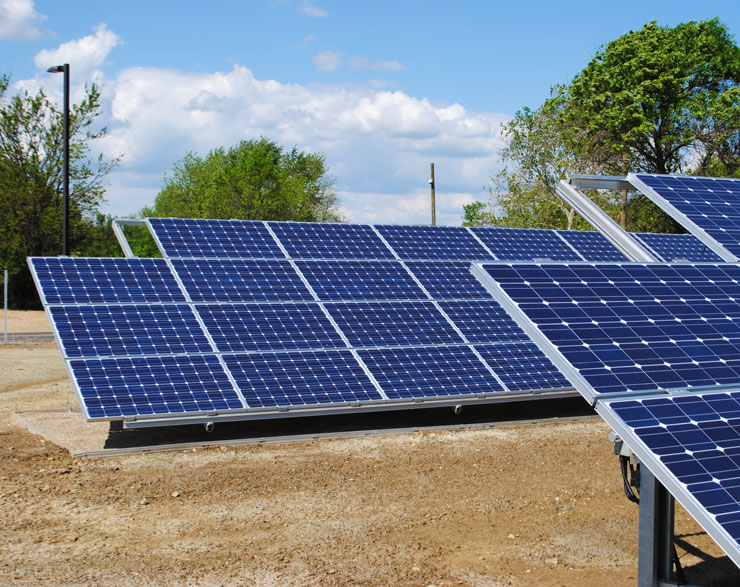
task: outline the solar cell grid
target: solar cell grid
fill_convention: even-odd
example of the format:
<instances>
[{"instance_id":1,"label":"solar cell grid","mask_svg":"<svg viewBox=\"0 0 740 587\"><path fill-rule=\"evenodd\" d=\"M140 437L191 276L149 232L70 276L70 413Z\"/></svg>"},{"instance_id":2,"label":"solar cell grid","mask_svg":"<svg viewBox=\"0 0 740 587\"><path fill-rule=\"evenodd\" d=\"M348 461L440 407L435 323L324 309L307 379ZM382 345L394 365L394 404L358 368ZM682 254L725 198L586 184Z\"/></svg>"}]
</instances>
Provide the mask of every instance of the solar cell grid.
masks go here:
<instances>
[{"instance_id":1,"label":"solar cell grid","mask_svg":"<svg viewBox=\"0 0 740 587\"><path fill-rule=\"evenodd\" d=\"M557 233L561 236L587 261L627 261L628 259L600 233L595 231L559 230Z\"/></svg>"},{"instance_id":2,"label":"solar cell grid","mask_svg":"<svg viewBox=\"0 0 740 587\"><path fill-rule=\"evenodd\" d=\"M327 309L347 338L352 346L358 347L418 345L438 345L462 343L463 340L432 302L400 302L367 302L326 304Z\"/></svg>"},{"instance_id":3,"label":"solar cell grid","mask_svg":"<svg viewBox=\"0 0 740 587\"><path fill-rule=\"evenodd\" d=\"M98 357L128 355L207 353L213 351L190 306L184 305L134 305L121 306L109 305L105 306L58 306L50 308L52 319L60 338L64 354L68 357Z\"/></svg>"},{"instance_id":4,"label":"solar cell grid","mask_svg":"<svg viewBox=\"0 0 740 587\"><path fill-rule=\"evenodd\" d=\"M441 308L452 320L469 342L474 343L507 342L522 341L528 340L527 336L496 301L491 299L483 299L481 300L447 301L439 302Z\"/></svg>"},{"instance_id":5,"label":"solar cell grid","mask_svg":"<svg viewBox=\"0 0 740 587\"><path fill-rule=\"evenodd\" d=\"M297 266L319 298L324 301L411 299L425 299L426 295L398 261L296 261Z\"/></svg>"},{"instance_id":6,"label":"solar cell grid","mask_svg":"<svg viewBox=\"0 0 740 587\"><path fill-rule=\"evenodd\" d=\"M340 348L346 346L317 303L300 304L221 304L197 305L196 307L219 352L270 351L325 348Z\"/></svg>"},{"instance_id":7,"label":"solar cell grid","mask_svg":"<svg viewBox=\"0 0 740 587\"><path fill-rule=\"evenodd\" d=\"M430 397L450 397L467 395L488 394L505 391L500 384L470 348L465 346L454 347L432 347L359 350L358 354L368 367L389 399L406 399Z\"/></svg>"},{"instance_id":8,"label":"solar cell grid","mask_svg":"<svg viewBox=\"0 0 740 587\"><path fill-rule=\"evenodd\" d=\"M332 405L381 400L381 396L350 351L339 350L283 353L267 353L243 355L225 355L225 361L241 390L250 408Z\"/></svg>"},{"instance_id":9,"label":"solar cell grid","mask_svg":"<svg viewBox=\"0 0 740 587\"><path fill-rule=\"evenodd\" d=\"M283 254L272 236L263 223L255 221L165 218L148 218L146 221L159 244L164 257L202 258L284 258Z\"/></svg>"},{"instance_id":10,"label":"solar cell grid","mask_svg":"<svg viewBox=\"0 0 740 587\"><path fill-rule=\"evenodd\" d=\"M711 265L611 264L528 265L486 265L486 270L527 317L588 383L597 394L630 392L740 383L740 328L737 319L737 302L740 298L740 267L730 264Z\"/></svg>"},{"instance_id":11,"label":"solar cell grid","mask_svg":"<svg viewBox=\"0 0 740 587\"><path fill-rule=\"evenodd\" d=\"M471 229L496 256L500 260L518 260L531 261L537 259L549 259L557 261L582 261L582 257L552 230L532 229L512 229L481 227Z\"/></svg>"},{"instance_id":12,"label":"solar cell grid","mask_svg":"<svg viewBox=\"0 0 740 587\"><path fill-rule=\"evenodd\" d=\"M468 230L463 227L441 226L411 226L377 225L376 228L391 246L401 259L408 260L434 259L443 260L483 260L493 258Z\"/></svg>"},{"instance_id":13,"label":"solar cell grid","mask_svg":"<svg viewBox=\"0 0 740 587\"><path fill-rule=\"evenodd\" d=\"M528 391L571 387L570 384L551 362L532 342L527 340L516 344L496 345L477 345L475 348L510 391Z\"/></svg>"},{"instance_id":14,"label":"solar cell grid","mask_svg":"<svg viewBox=\"0 0 740 587\"><path fill-rule=\"evenodd\" d=\"M476 278L470 272L470 261L433 261L423 262L407 261L406 265L429 293L432 298L437 300L450 299L466 299L489 298L489 294Z\"/></svg>"},{"instance_id":15,"label":"solar cell grid","mask_svg":"<svg viewBox=\"0 0 740 587\"><path fill-rule=\"evenodd\" d=\"M74 360L69 362L85 409L90 419L105 419L147 415L184 414L243 408L243 404L234 390L217 357L205 355L164 357L133 357L104 359Z\"/></svg>"},{"instance_id":16,"label":"solar cell grid","mask_svg":"<svg viewBox=\"0 0 740 587\"><path fill-rule=\"evenodd\" d=\"M718 255L693 235L689 234L646 233L633 234L666 262L672 262L678 260L685 260L695 262L719 262L723 261Z\"/></svg>"},{"instance_id":17,"label":"solar cell grid","mask_svg":"<svg viewBox=\"0 0 740 587\"><path fill-rule=\"evenodd\" d=\"M28 260L36 277L43 300L47 304L141 303L179 302L185 300L175 279L165 261L160 259L122 258L74 258L33 257Z\"/></svg>"},{"instance_id":18,"label":"solar cell grid","mask_svg":"<svg viewBox=\"0 0 740 587\"><path fill-rule=\"evenodd\" d=\"M370 225L362 225L326 223L269 222L269 226L286 250L289 256L293 258L314 259L390 259L394 258L393 254L372 229Z\"/></svg>"},{"instance_id":19,"label":"solar cell grid","mask_svg":"<svg viewBox=\"0 0 740 587\"><path fill-rule=\"evenodd\" d=\"M313 297L291 265L288 260L260 260L216 259L202 260L174 259L172 263L192 301L197 302L261 302L306 301L313 300Z\"/></svg>"}]
</instances>

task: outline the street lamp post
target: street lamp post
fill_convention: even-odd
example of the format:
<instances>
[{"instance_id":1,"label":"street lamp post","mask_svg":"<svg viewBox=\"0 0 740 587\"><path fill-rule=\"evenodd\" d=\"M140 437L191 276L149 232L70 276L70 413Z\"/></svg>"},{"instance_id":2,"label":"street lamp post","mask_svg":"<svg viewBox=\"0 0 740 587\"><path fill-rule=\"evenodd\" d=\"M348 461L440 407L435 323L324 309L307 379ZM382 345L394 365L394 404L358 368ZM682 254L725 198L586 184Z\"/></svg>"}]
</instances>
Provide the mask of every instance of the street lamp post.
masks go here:
<instances>
[{"instance_id":1,"label":"street lamp post","mask_svg":"<svg viewBox=\"0 0 740 587\"><path fill-rule=\"evenodd\" d=\"M51 67L47 71L50 73L64 73L64 100L63 104L64 124L63 185L63 256L69 256L69 185L70 141L70 109L69 105L70 87L70 74L69 63Z\"/></svg>"}]
</instances>

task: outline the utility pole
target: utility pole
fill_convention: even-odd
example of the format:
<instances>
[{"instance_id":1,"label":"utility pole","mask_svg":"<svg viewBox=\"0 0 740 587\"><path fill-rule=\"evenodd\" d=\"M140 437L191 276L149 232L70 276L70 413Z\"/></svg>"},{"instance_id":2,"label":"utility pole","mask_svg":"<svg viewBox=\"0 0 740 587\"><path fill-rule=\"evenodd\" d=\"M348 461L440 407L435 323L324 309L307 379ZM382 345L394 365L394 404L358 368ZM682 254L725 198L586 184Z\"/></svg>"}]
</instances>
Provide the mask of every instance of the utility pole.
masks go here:
<instances>
[{"instance_id":1,"label":"utility pole","mask_svg":"<svg viewBox=\"0 0 740 587\"><path fill-rule=\"evenodd\" d=\"M430 177L429 182L431 189L431 225L434 226L436 225L436 215L435 192L435 182L434 163L431 163L431 173Z\"/></svg>"}]
</instances>

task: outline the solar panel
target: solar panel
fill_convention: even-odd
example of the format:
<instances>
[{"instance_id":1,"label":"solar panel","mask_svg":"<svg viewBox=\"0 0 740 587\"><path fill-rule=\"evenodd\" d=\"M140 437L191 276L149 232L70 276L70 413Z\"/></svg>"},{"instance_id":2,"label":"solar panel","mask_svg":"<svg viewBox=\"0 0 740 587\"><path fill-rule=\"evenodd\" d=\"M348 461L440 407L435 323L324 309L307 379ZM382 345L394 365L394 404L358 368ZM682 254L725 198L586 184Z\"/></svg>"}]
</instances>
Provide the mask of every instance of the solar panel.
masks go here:
<instances>
[{"instance_id":1,"label":"solar panel","mask_svg":"<svg viewBox=\"0 0 740 587\"><path fill-rule=\"evenodd\" d=\"M663 260L669 262L680 260L696 262L721 262L723 259L692 234L646 233L632 234L645 244Z\"/></svg>"},{"instance_id":2,"label":"solar panel","mask_svg":"<svg viewBox=\"0 0 740 587\"><path fill-rule=\"evenodd\" d=\"M291 258L314 259L390 259L394 258L393 253L369 225L325 223L271 222L267 224L277 237Z\"/></svg>"},{"instance_id":3,"label":"solar panel","mask_svg":"<svg viewBox=\"0 0 740 587\"><path fill-rule=\"evenodd\" d=\"M283 353L269 353L242 355L227 355L223 358L240 388L250 408L309 406L348 404L383 399L351 352L346 350L329 350Z\"/></svg>"},{"instance_id":4,"label":"solar panel","mask_svg":"<svg viewBox=\"0 0 740 587\"><path fill-rule=\"evenodd\" d=\"M452 320L469 342L474 343L512 342L529 340L525 334L504 310L498 302L489 298L477 300L440 301L439 305Z\"/></svg>"},{"instance_id":5,"label":"solar panel","mask_svg":"<svg viewBox=\"0 0 740 587\"><path fill-rule=\"evenodd\" d=\"M73 360L69 363L81 402L88 418L95 419L109 419L145 415L204 413L223 410L239 409L244 407L217 357L197 355L183 356L158 357L124 357L105 359Z\"/></svg>"},{"instance_id":6,"label":"solar panel","mask_svg":"<svg viewBox=\"0 0 740 587\"><path fill-rule=\"evenodd\" d=\"M296 265L304 276L320 300L377 300L400 299L425 299L426 295L404 268L399 261L297 261Z\"/></svg>"},{"instance_id":7,"label":"solar panel","mask_svg":"<svg viewBox=\"0 0 740 587\"><path fill-rule=\"evenodd\" d=\"M174 259L172 263L183 284L191 300L195 302L260 302L305 301L314 300L312 295L288 260L190 259Z\"/></svg>"},{"instance_id":8,"label":"solar panel","mask_svg":"<svg viewBox=\"0 0 740 587\"><path fill-rule=\"evenodd\" d=\"M110 305L78 306L51 306L50 312L63 349L63 354L68 357L101 357L127 355L206 353L213 351L190 306L184 305Z\"/></svg>"},{"instance_id":9,"label":"solar panel","mask_svg":"<svg viewBox=\"0 0 740 587\"><path fill-rule=\"evenodd\" d=\"M412 260L432 259L441 260L482 260L494 258L469 230L463 227L439 226L411 226L377 225L376 228L402 260Z\"/></svg>"},{"instance_id":10,"label":"solar panel","mask_svg":"<svg viewBox=\"0 0 740 587\"><path fill-rule=\"evenodd\" d=\"M582 260L581 256L553 230L529 229L512 229L480 227L470 229L500 260L523 260L530 261L544 258L563 261L578 261Z\"/></svg>"},{"instance_id":11,"label":"solar panel","mask_svg":"<svg viewBox=\"0 0 740 587\"><path fill-rule=\"evenodd\" d=\"M282 252L263 222L238 220L220 220L165 218L147 218L146 221L164 257L207 258L284 258Z\"/></svg>"},{"instance_id":12,"label":"solar panel","mask_svg":"<svg viewBox=\"0 0 740 587\"><path fill-rule=\"evenodd\" d=\"M406 261L406 265L412 272L433 299L439 300L446 299L468 299L489 298L489 294L481 284L470 272L470 261Z\"/></svg>"},{"instance_id":13,"label":"solar panel","mask_svg":"<svg viewBox=\"0 0 740 587\"><path fill-rule=\"evenodd\" d=\"M568 388L571 384L530 340L514 344L476 345L476 349L510 391L521 391L542 390L552 388Z\"/></svg>"},{"instance_id":14,"label":"solar panel","mask_svg":"<svg viewBox=\"0 0 740 587\"><path fill-rule=\"evenodd\" d=\"M563 238L587 261L629 261L626 257L600 233L592 230L587 231L571 230L558 230L557 233Z\"/></svg>"},{"instance_id":15,"label":"solar panel","mask_svg":"<svg viewBox=\"0 0 740 587\"><path fill-rule=\"evenodd\" d=\"M740 392L681 395L669 397L605 401L597 409L655 476L682 504L736 564L740 564L740 443Z\"/></svg>"},{"instance_id":16,"label":"solar panel","mask_svg":"<svg viewBox=\"0 0 740 587\"><path fill-rule=\"evenodd\" d=\"M177 283L165 261L160 259L118 258L69 258L33 257L28 259L42 300L46 304L142 303L175 302L185 301Z\"/></svg>"},{"instance_id":17,"label":"solar panel","mask_svg":"<svg viewBox=\"0 0 740 587\"><path fill-rule=\"evenodd\" d=\"M486 395L504 391L500 384L470 348L466 346L444 347L396 348L359 350L358 354L368 367L373 376L384 390L389 399L419 399L427 397Z\"/></svg>"},{"instance_id":18,"label":"solar panel","mask_svg":"<svg viewBox=\"0 0 740 587\"><path fill-rule=\"evenodd\" d=\"M495 296L501 289L507 295L499 299L519 316L519 322L530 335L544 342L557 364L570 370L579 384L575 386L586 396L620 393L628 393L740 383L740 305L740 266L729 264L581 264L486 264L482 270L499 285L491 289Z\"/></svg>"},{"instance_id":19,"label":"solar panel","mask_svg":"<svg viewBox=\"0 0 740 587\"><path fill-rule=\"evenodd\" d=\"M692 233L722 256L722 248L715 245L719 243L737 259L740 255L740 180L734 179L646 174L629 174L627 180Z\"/></svg>"},{"instance_id":20,"label":"solar panel","mask_svg":"<svg viewBox=\"0 0 740 587\"><path fill-rule=\"evenodd\" d=\"M225 352L270 351L345 347L344 342L317 303L300 303L298 304L222 304L196 305L196 309L219 351Z\"/></svg>"},{"instance_id":21,"label":"solar panel","mask_svg":"<svg viewBox=\"0 0 740 587\"><path fill-rule=\"evenodd\" d=\"M357 347L394 346L439 345L462 343L463 340L432 302L414 301L397 301L395 302L374 302L338 303L326 304L327 309L352 346Z\"/></svg>"}]
</instances>

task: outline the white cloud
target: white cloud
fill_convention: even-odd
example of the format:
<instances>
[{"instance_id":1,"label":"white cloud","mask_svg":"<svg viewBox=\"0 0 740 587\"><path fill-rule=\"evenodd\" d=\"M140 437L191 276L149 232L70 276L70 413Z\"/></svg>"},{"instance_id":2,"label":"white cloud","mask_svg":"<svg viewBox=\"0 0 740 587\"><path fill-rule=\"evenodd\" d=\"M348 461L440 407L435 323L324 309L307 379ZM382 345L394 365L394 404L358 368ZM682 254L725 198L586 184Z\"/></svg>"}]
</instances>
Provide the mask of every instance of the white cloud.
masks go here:
<instances>
[{"instance_id":1,"label":"white cloud","mask_svg":"<svg viewBox=\"0 0 740 587\"><path fill-rule=\"evenodd\" d=\"M102 22L94 30L94 34L86 36L80 39L64 43L55 49L40 51L33 60L38 68L44 70L51 66L66 63L70 64L71 75L79 79L88 80L103 76L101 71L110 53L114 48L122 43L121 39Z\"/></svg>"},{"instance_id":2,"label":"white cloud","mask_svg":"<svg viewBox=\"0 0 740 587\"><path fill-rule=\"evenodd\" d=\"M307 0L303 0L299 6L300 11L309 16L316 18L328 18L328 12L324 9L317 7L313 5Z\"/></svg>"},{"instance_id":3,"label":"white cloud","mask_svg":"<svg viewBox=\"0 0 740 587\"><path fill-rule=\"evenodd\" d=\"M404 69L404 66L396 60L388 61L372 61L365 57L353 57L350 61L350 65L353 69L362 70L396 71Z\"/></svg>"},{"instance_id":4,"label":"white cloud","mask_svg":"<svg viewBox=\"0 0 740 587\"><path fill-rule=\"evenodd\" d=\"M343 53L339 51L325 51L315 55L313 58L313 63L318 71L325 71L329 72L334 71L340 67Z\"/></svg>"},{"instance_id":5,"label":"white cloud","mask_svg":"<svg viewBox=\"0 0 740 587\"><path fill-rule=\"evenodd\" d=\"M15 40L36 40L50 36L50 32L41 25L46 20L46 16L40 14L36 11L32 0L0 0L0 39Z\"/></svg>"}]
</instances>

